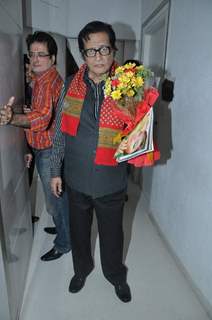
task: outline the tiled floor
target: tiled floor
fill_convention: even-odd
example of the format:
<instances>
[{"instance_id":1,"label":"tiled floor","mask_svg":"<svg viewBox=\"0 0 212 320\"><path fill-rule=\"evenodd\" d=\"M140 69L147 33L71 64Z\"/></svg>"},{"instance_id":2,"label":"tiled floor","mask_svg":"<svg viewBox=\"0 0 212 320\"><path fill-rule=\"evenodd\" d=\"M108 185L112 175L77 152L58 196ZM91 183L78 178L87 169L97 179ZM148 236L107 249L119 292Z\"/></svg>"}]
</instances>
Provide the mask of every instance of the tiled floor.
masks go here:
<instances>
[{"instance_id":1,"label":"tiled floor","mask_svg":"<svg viewBox=\"0 0 212 320\"><path fill-rule=\"evenodd\" d=\"M144 210L141 205L140 190L133 184L129 188L129 200L126 205L124 225L125 235L125 248L126 264L129 268L128 279L132 292L132 302L125 304L119 301L115 294L112 286L103 277L100 265L98 239L96 240L96 228L94 224L93 241L95 245L95 269L89 277L83 290L76 294L69 294L68 289L69 281L73 274L72 262L70 252L54 262L43 262L39 259L42 254L52 247L53 236L43 233L43 227L50 224L46 212L43 213L35 231L35 236L32 256L23 306L20 320L120 320L191 320L209 320L209 319L184 277L178 269Z\"/></svg>"}]
</instances>

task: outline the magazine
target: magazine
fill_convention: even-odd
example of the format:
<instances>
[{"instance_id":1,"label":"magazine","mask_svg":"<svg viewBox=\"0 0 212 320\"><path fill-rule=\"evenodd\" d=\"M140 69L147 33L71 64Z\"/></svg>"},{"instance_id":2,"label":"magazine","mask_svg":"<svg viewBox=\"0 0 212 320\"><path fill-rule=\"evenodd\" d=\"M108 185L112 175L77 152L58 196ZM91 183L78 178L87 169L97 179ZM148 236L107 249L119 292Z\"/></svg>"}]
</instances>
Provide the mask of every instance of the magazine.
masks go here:
<instances>
[{"instance_id":1,"label":"magazine","mask_svg":"<svg viewBox=\"0 0 212 320\"><path fill-rule=\"evenodd\" d=\"M116 151L115 156L117 162L121 162L129 160L134 158L138 156L149 152L154 151L153 138L153 110L151 107L150 109L131 132L125 137L123 139Z\"/></svg>"}]
</instances>

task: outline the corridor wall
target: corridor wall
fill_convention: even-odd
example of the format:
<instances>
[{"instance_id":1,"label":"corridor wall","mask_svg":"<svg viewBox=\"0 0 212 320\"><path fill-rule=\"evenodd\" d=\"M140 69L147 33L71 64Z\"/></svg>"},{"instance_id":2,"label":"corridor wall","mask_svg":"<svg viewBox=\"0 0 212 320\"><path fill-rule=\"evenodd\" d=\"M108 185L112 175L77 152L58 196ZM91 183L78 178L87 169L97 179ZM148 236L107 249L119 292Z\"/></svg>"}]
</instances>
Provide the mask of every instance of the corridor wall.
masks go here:
<instances>
[{"instance_id":1,"label":"corridor wall","mask_svg":"<svg viewBox=\"0 0 212 320\"><path fill-rule=\"evenodd\" d=\"M0 128L0 204L1 210L0 215L0 243L1 249L0 277L5 285L1 286L1 290L5 290L4 297L8 301L0 300L0 319L6 320L5 313L9 314L10 320L16 320L18 316L22 302L32 242L32 236L31 213L29 198L28 174L24 164L24 155L26 146L23 130L8 125ZM5 1L0 0L0 5L0 106L6 104L10 96L15 96L16 104L22 104L24 91L23 84L24 75L23 70L22 37L22 0L15 1L11 0ZM9 306L9 311L6 311L7 305Z\"/></svg>"},{"instance_id":2,"label":"corridor wall","mask_svg":"<svg viewBox=\"0 0 212 320\"><path fill-rule=\"evenodd\" d=\"M148 209L187 275L191 280L196 291L211 314L212 314L212 245L212 217L211 213L212 203L211 191L212 187L212 169L211 164L212 152L211 145L212 129L211 122L212 112L211 103L212 81L212 66L211 62L212 52L212 45L210 40L212 24L212 2L208 0L199 1L195 0L172 0L169 21L168 41L165 71L174 79L174 99L168 106L164 101L160 108L163 125L168 125L165 121L166 107L171 115L170 121L172 146L170 155L166 162L158 164L153 168L147 168L143 169L142 189L147 201ZM144 23L164 1L142 0L142 22Z\"/></svg>"}]
</instances>

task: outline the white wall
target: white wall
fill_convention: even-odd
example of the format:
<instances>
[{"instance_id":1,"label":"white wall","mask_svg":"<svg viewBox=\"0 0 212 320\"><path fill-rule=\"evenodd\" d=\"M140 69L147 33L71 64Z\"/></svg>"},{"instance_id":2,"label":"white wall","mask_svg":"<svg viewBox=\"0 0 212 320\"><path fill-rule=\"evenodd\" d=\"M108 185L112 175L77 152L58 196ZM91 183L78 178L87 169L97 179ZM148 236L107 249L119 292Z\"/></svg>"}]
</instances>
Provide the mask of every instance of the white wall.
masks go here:
<instances>
[{"instance_id":1,"label":"white wall","mask_svg":"<svg viewBox=\"0 0 212 320\"><path fill-rule=\"evenodd\" d=\"M57 69L60 74L61 75L64 80L66 76L65 64L66 60L66 41L65 37L57 34L52 34L52 35L56 42L58 47L57 62Z\"/></svg>"},{"instance_id":2,"label":"white wall","mask_svg":"<svg viewBox=\"0 0 212 320\"><path fill-rule=\"evenodd\" d=\"M197 287L212 306L212 219L211 211L212 207L212 168L211 164L212 154L211 142L212 136L212 127L211 123L212 113L211 93L212 89L212 44L211 40L212 20L212 2L208 0L199 1L195 0L172 0L171 7L170 24L167 57L167 69L175 79L174 100L169 106L171 111L173 148L171 157L165 165L157 165L154 169L146 168L143 172L151 171L151 181L144 181L144 194L146 185L151 185L151 192L148 196L149 209L175 253L182 263ZM153 1L143 0L142 8L145 20L153 7Z\"/></svg>"},{"instance_id":3,"label":"white wall","mask_svg":"<svg viewBox=\"0 0 212 320\"><path fill-rule=\"evenodd\" d=\"M0 278L2 279L6 274L6 279L5 284L1 285L1 290L5 290L5 286L7 287L8 302L10 309L10 320L18 319L18 315L21 307L32 242L32 235L31 214L29 198L28 173L24 163L25 141L23 129L16 128L9 125L0 127L0 232L0 244L4 259L4 266L0 262ZM22 0L0 0L0 94L0 107L7 102L9 97L13 95L16 97L16 102L20 105L23 101L24 88L23 85L24 80L23 65L22 42ZM0 319L7 319L5 311L7 304L4 300L0 300Z\"/></svg>"},{"instance_id":4,"label":"white wall","mask_svg":"<svg viewBox=\"0 0 212 320\"><path fill-rule=\"evenodd\" d=\"M76 39L80 30L89 22L93 20L100 20L111 23L116 33L117 38L119 41L118 46L120 50L117 54L117 60L121 63L128 59L138 59L140 54L139 50L140 46L141 20L141 0L133 0L129 6L128 0L118 0L114 2L113 0L104 1L96 0L91 0L87 1L81 0L76 1L72 0L66 0L62 1L56 0L49 1L31 0L26 0L27 16L26 22L28 27L31 27L35 30L39 29L63 35L70 39L69 41L72 53L79 66L82 62L78 49L78 45Z\"/></svg>"},{"instance_id":5,"label":"white wall","mask_svg":"<svg viewBox=\"0 0 212 320\"><path fill-rule=\"evenodd\" d=\"M142 22L146 22L145 21L158 7L163 1L161 0L141 0L142 2L142 13L141 11L142 17Z\"/></svg>"},{"instance_id":6,"label":"white wall","mask_svg":"<svg viewBox=\"0 0 212 320\"><path fill-rule=\"evenodd\" d=\"M141 12L140 8L141 0L132 0L130 4L128 0L115 0L117 1L110 0L106 1L94 0L85 1L81 0L76 1L72 0L66 0L62 1L56 0L49 1L31 0L31 6L28 0L28 10L31 10L32 14L32 21L31 21L33 28L39 28L45 30L47 28L53 32L60 33L71 38L76 38L81 28L90 21L95 20L102 20L107 22L113 24L115 30L119 39L140 39L140 30ZM29 19L27 23L30 23Z\"/></svg>"},{"instance_id":7,"label":"white wall","mask_svg":"<svg viewBox=\"0 0 212 320\"><path fill-rule=\"evenodd\" d=\"M22 5L20 0L13 1L11 0L0 0L0 18L1 16L0 24L0 28L1 32L9 32L13 31L14 33L15 29L18 34L21 29L22 31Z\"/></svg>"}]
</instances>

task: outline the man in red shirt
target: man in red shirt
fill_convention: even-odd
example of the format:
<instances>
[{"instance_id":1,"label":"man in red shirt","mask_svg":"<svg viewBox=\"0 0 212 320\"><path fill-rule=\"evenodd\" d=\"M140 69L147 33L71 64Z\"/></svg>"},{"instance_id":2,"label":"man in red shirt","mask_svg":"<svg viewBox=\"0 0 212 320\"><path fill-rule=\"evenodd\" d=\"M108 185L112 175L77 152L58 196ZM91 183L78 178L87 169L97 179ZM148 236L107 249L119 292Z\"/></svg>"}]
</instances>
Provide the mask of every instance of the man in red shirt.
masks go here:
<instances>
[{"instance_id":1,"label":"man in red shirt","mask_svg":"<svg viewBox=\"0 0 212 320\"><path fill-rule=\"evenodd\" d=\"M45 196L46 206L48 212L52 217L56 228L43 228L47 233L56 234L54 242L54 247L40 258L44 261L50 261L58 258L70 250L70 241L68 217L68 207L66 204L66 193L63 194L58 198L52 194L50 184L50 159L52 148L52 142L54 134L56 107L63 83L62 79L56 69L57 45L52 36L44 32L37 32L28 36L26 41L28 49L28 54L33 75L32 101L31 110L26 113L20 114L15 114L12 107L15 97L11 97L8 103L0 113L0 124L8 124L25 128L27 141L35 158L35 162L37 170L41 179Z\"/></svg>"}]
</instances>

